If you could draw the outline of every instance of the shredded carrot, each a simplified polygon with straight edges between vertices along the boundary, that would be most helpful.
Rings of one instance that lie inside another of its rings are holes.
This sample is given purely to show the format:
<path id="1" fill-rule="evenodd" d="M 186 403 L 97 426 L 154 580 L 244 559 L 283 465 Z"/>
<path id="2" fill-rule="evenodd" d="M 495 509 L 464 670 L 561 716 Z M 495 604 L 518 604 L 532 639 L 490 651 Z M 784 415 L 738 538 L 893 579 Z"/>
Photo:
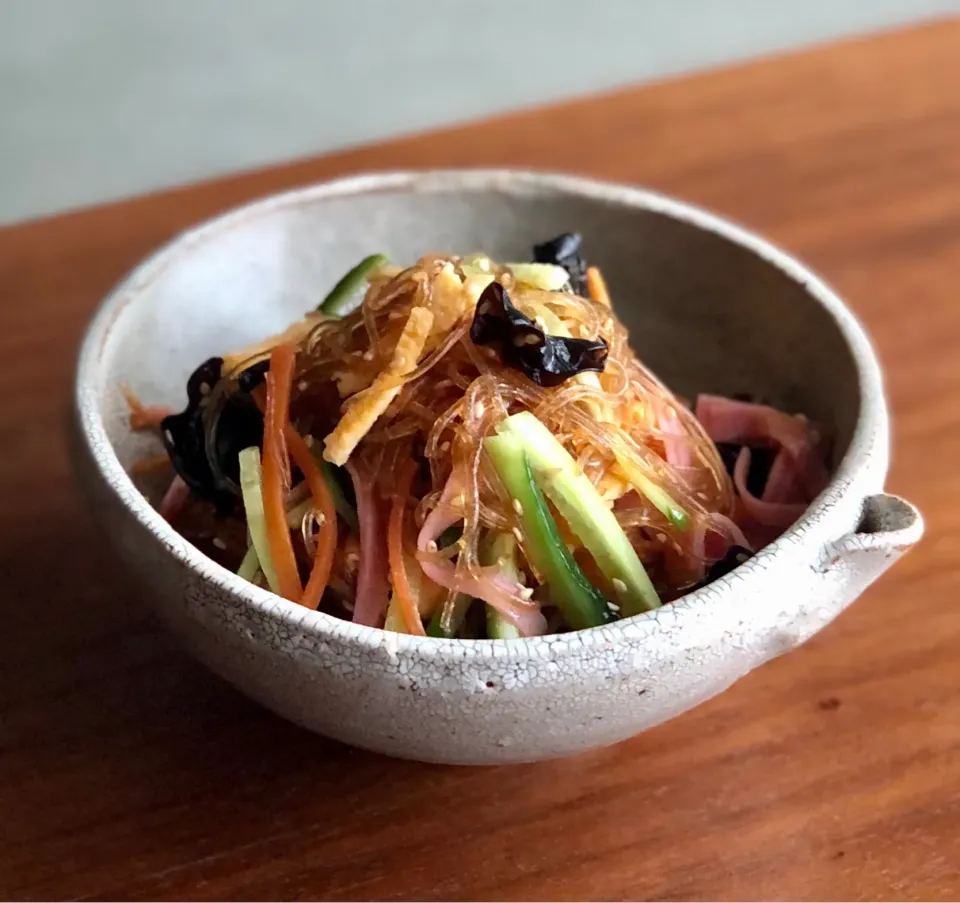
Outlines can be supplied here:
<path id="1" fill-rule="evenodd" d="M 609 308 L 611 307 L 611 302 L 606 284 L 601 272 L 596 266 L 588 266 L 586 272 L 586 278 L 588 290 L 590 295 L 593 300 Z"/>
<path id="2" fill-rule="evenodd" d="M 319 524 L 316 553 L 308 582 L 300 601 L 302 605 L 314 610 L 318 607 L 329 580 L 337 542 L 337 517 L 332 495 L 326 480 L 304 439 L 303 439 L 289 423 L 286 428 L 286 440 L 294 461 L 303 474 L 317 507 Z"/>
<path id="3" fill-rule="evenodd" d="M 299 602 L 303 594 L 289 528 L 286 519 L 285 496 L 289 483 L 289 465 L 286 438 L 292 382 L 296 353 L 294 346 L 285 344 L 276 347 L 271 354 L 269 371 L 266 376 L 266 388 L 262 472 L 262 489 L 267 538 L 281 594 L 291 601 Z"/>
<path id="4" fill-rule="evenodd" d="M 321 516 L 316 555 L 307 586 L 300 600 L 304 606 L 316 609 L 329 582 L 332 565 L 337 546 L 338 535 L 336 510 L 328 484 L 305 440 L 299 435 L 291 424 L 287 421 L 284 436 L 291 455 L 305 477 L 306 484 Z M 266 410 L 266 400 L 263 385 L 253 390 L 251 395 L 263 414 Z"/>
<path id="5" fill-rule="evenodd" d="M 417 606 L 413 598 L 404 560 L 402 541 L 403 533 L 403 521 L 408 497 L 416 465 L 413 460 L 408 460 L 400 469 L 388 523 L 388 554 L 393 591 L 405 626 L 408 632 L 415 635 L 426 635 Z"/>
<path id="6" fill-rule="evenodd" d="M 135 461 L 131 467 L 130 471 L 133 476 L 143 476 L 163 472 L 171 467 L 171 462 L 169 456 L 165 453 L 161 453 Z"/>
<path id="7" fill-rule="evenodd" d="M 129 419 L 130 428 L 135 431 L 141 431 L 160 428 L 162 420 L 175 412 L 173 408 L 163 405 L 144 405 L 128 386 L 122 386 L 121 390 L 130 410 Z"/>

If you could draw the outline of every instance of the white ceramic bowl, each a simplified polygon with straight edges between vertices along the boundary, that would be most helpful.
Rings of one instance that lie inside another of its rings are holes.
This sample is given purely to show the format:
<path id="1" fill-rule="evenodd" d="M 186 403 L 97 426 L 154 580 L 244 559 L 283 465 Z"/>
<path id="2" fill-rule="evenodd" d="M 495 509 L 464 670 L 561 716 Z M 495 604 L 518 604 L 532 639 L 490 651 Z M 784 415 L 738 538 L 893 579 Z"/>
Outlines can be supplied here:
<path id="1" fill-rule="evenodd" d="M 623 740 L 708 699 L 756 666 L 800 644 L 832 620 L 922 534 L 922 518 L 908 503 L 882 492 L 888 461 L 888 420 L 878 363 L 860 326 L 836 295 L 804 266 L 756 236 L 701 210 L 639 189 L 560 176 L 504 171 L 443 171 L 359 176 L 268 198 L 187 232 L 140 266 L 107 298 L 84 338 L 76 377 L 76 458 L 79 475 L 118 555 L 139 579 L 142 595 L 196 657 L 263 705 L 319 733 L 391 755 L 436 762 L 492 763 L 553 757 Z M 838 438 L 834 481 L 787 534 L 730 575 L 657 611 L 584 632 L 515 641 L 465 641 L 410 637 L 362 627 L 294 605 L 243 581 L 198 552 L 160 518 L 125 472 L 138 456 L 157 450 L 127 428 L 119 385 L 129 383 L 144 400 L 183 405 L 185 379 L 201 360 L 279 330 L 312 306 L 350 265 L 375 250 L 404 262 L 432 249 L 466 253 L 480 248 L 502 259 L 523 258 L 532 243 L 569 229 L 583 232 L 587 256 L 603 269 L 638 354 L 680 393 L 752 391 L 832 426 Z"/>

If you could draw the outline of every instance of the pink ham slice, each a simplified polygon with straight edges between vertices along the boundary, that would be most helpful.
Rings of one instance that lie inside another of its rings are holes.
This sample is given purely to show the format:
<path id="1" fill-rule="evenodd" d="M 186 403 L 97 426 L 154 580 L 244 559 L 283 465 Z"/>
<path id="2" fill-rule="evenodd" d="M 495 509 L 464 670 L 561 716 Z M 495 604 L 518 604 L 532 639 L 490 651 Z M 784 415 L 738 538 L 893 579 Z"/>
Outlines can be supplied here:
<path id="1" fill-rule="evenodd" d="M 723 559 L 731 547 L 738 546 L 749 550 L 753 548 L 741 528 L 731 519 L 718 513 L 711 513 L 697 525 L 691 540 L 691 548 L 693 556 L 706 565 Z"/>
<path id="2" fill-rule="evenodd" d="M 750 447 L 743 446 L 740 450 L 735 464 L 733 478 L 742 505 L 748 515 L 762 525 L 779 528 L 782 532 L 802 515 L 807 506 L 807 502 L 776 502 L 760 498 L 751 493 L 747 484 L 751 458 Z"/>
<path id="3" fill-rule="evenodd" d="M 188 484 L 177 474 L 172 480 L 161 501 L 158 510 L 160 514 L 171 525 L 184 509 L 190 497 L 191 491 Z"/>
<path id="4" fill-rule="evenodd" d="M 435 544 L 443 531 L 462 520 L 464 514 L 453 504 L 463 490 L 460 472 L 455 470 L 445 485 L 438 503 L 426 518 L 418 536 L 418 560 L 423 571 L 432 581 L 450 590 L 478 598 L 494 607 L 515 625 L 522 635 L 529 636 L 542 635 L 547 630 L 547 623 L 537 604 L 519 596 L 517 583 L 506 578 L 494 567 L 483 567 L 469 573 L 438 553 Z"/>
<path id="5" fill-rule="evenodd" d="M 479 573 L 459 572 L 455 564 L 434 553 L 418 552 L 418 560 L 424 573 L 437 584 L 451 590 L 481 599 L 495 608 L 516 627 L 523 636 L 537 636 L 546 633 L 547 623 L 537 604 L 531 601 L 522 599 L 517 595 L 517 584 L 503 576 L 496 568 L 486 567 L 479 568 Z"/>
<path id="6" fill-rule="evenodd" d="M 389 582 L 386 528 L 386 518 L 381 501 L 377 498 L 372 481 L 362 479 L 355 466 L 349 461 L 346 466 L 352 480 L 355 490 L 360 537 L 360 561 L 358 571 L 355 605 L 352 620 L 356 623 L 372 627 L 379 626 L 387 608 L 389 593 Z"/>
<path id="7" fill-rule="evenodd" d="M 824 449 L 819 432 L 802 417 L 791 416 L 768 406 L 711 395 L 701 395 L 697 401 L 695 414 L 709 436 L 716 442 L 742 445 L 735 463 L 733 477 L 739 500 L 737 521 L 753 549 L 759 549 L 775 539 L 801 516 L 808 505 L 826 486 L 829 476 L 824 461 Z M 777 451 L 762 494 L 759 498 L 749 490 L 748 481 L 751 459 L 750 446 L 773 448 Z"/>
<path id="8" fill-rule="evenodd" d="M 780 448 L 789 458 L 805 499 L 809 503 L 827 484 L 829 475 L 820 455 L 817 432 L 804 419 L 786 414 L 771 407 L 712 395 L 700 395 L 697 401 L 695 414 L 707 433 L 715 442 L 742 445 Z M 781 498 L 789 481 L 786 474 L 779 473 L 775 482 L 776 492 Z M 786 461 L 778 467 L 788 467 Z"/>
<path id="9" fill-rule="evenodd" d="M 763 502 L 780 503 L 788 503 L 803 502 L 804 494 L 792 459 L 790 455 L 781 450 L 777 455 L 772 465 L 762 495 Z"/>
<path id="10" fill-rule="evenodd" d="M 659 420 L 659 424 L 667 462 L 677 467 L 686 468 L 692 466 L 692 457 L 687 436 L 677 416 L 672 414 Z"/>

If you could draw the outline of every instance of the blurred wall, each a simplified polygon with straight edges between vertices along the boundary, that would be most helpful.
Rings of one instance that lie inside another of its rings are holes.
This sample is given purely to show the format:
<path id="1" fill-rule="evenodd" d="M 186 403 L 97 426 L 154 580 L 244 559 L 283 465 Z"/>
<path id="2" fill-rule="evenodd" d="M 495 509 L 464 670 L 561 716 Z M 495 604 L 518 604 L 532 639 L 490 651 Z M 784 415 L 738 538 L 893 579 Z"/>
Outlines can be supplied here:
<path id="1" fill-rule="evenodd" d="M 0 222 L 7 222 L 384 137 L 720 63 L 960 9 L 960 0 L 489 0 L 7 0 L 0 0 Z"/>

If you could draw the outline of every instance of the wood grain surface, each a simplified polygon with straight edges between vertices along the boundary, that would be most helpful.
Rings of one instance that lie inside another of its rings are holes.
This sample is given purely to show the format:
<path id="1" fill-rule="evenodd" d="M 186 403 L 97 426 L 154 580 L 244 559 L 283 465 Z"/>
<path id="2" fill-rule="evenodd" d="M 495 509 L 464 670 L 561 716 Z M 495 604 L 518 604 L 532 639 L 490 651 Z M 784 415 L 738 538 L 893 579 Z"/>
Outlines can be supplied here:
<path id="1" fill-rule="evenodd" d="M 957 899 L 960 894 L 960 204 L 960 22 L 948 21 L 214 182 L 0 231 L 0 562 L 4 589 L 0 641 L 0 896 L 11 898 L 692 899 Z M 77 497 L 62 436 L 76 343 L 98 300 L 137 259 L 187 225 L 259 194 L 365 168 L 484 164 L 535 166 L 643 183 L 728 213 L 802 255 L 841 290 L 872 332 L 886 367 L 896 429 L 891 489 L 919 504 L 928 518 L 928 537 L 838 621 L 799 651 L 765 666 L 710 703 L 619 747 L 553 763 L 488 770 L 430 767 L 387 760 L 308 735 L 259 709 L 187 659 L 136 605 Z"/>

